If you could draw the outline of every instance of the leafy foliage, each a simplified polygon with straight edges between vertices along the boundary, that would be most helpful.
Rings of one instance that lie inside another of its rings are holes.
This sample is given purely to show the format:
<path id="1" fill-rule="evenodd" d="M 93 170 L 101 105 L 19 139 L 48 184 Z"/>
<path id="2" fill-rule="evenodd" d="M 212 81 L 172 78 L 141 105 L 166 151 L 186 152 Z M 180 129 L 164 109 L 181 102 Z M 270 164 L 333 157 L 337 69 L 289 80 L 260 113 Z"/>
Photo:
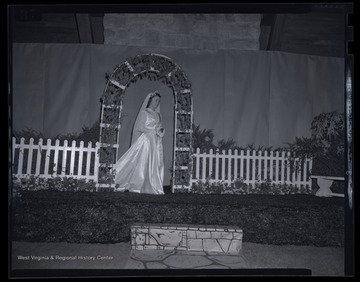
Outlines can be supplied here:
<path id="1" fill-rule="evenodd" d="M 345 134 L 344 114 L 339 113 L 335 111 L 332 112 L 323 113 L 315 117 L 311 125 L 312 136 L 315 140 L 319 140 L 325 147 L 325 149 L 330 147 L 332 144 L 336 143 L 338 152 L 344 152 L 344 145 L 343 141 Z"/>
<path id="2" fill-rule="evenodd" d="M 305 194 L 313 194 L 313 191 L 309 188 L 301 187 L 299 188 L 292 185 L 282 184 L 275 184 L 268 180 L 264 182 L 256 182 L 255 185 L 248 184 L 242 179 L 237 179 L 229 185 L 222 181 L 218 182 L 210 182 L 209 180 L 204 183 L 199 181 L 192 186 L 191 193 L 200 194 L 235 194 L 242 195 L 255 194 L 278 195 L 296 194 L 300 193 Z"/>
<path id="3" fill-rule="evenodd" d="M 192 144 L 194 150 L 196 150 L 196 148 L 200 148 L 202 151 L 205 150 L 207 151 L 211 149 L 215 149 L 215 145 L 213 144 L 214 138 L 215 135 L 211 129 L 200 129 L 200 125 L 197 125 L 193 124 Z"/>
<path id="4" fill-rule="evenodd" d="M 219 151 L 225 150 L 227 152 L 228 150 L 232 150 L 238 149 L 239 151 L 239 146 L 237 146 L 236 142 L 232 139 L 227 140 L 223 139 L 222 139 L 218 141 L 217 149 L 218 147 Z"/>
<path id="5" fill-rule="evenodd" d="M 261 151 L 267 150 L 268 151 L 272 150 L 275 151 L 279 151 L 284 150 L 281 148 L 273 149 L 272 146 L 268 147 L 260 146 L 260 145 L 256 147 L 253 143 L 249 144 L 244 147 L 238 145 L 235 140 L 231 139 L 220 139 L 216 145 L 214 140 L 215 136 L 212 129 L 201 129 L 199 125 L 193 124 L 193 133 L 192 137 L 193 145 L 193 149 L 200 148 L 201 153 L 204 151 L 209 152 L 212 148 L 215 152 L 215 150 L 219 149 L 220 153 L 224 150 L 227 152 L 230 148 L 233 151 L 237 149 L 238 151 L 243 150 L 247 150 L 254 151 L 252 150 Z"/>
<path id="6" fill-rule="evenodd" d="M 345 146 L 344 119 L 344 115 L 337 112 L 330 112 L 328 113 L 323 113 L 315 117 L 311 125 L 311 131 L 312 133 L 310 138 L 302 137 L 296 137 L 295 141 L 291 143 L 288 143 L 288 150 L 294 153 L 294 157 L 301 159 L 308 157 L 313 157 L 313 162 L 312 175 L 344 176 L 345 165 L 344 144 Z"/>
<path id="7" fill-rule="evenodd" d="M 92 192 L 96 190 L 96 184 L 92 181 L 87 182 L 85 179 L 78 179 L 71 177 L 62 177 L 58 176 L 56 177 L 52 177 L 48 179 L 39 177 L 39 176 L 30 175 L 29 177 L 24 178 L 20 178 L 14 177 L 13 182 L 12 191 L 14 196 L 21 196 L 21 193 L 25 191 L 53 190 L 54 191 L 87 191 Z"/>
<path id="8" fill-rule="evenodd" d="M 13 131 L 13 137 L 14 137 L 18 140 L 20 140 L 20 138 L 25 138 L 25 140 L 29 140 L 31 138 L 38 139 L 43 138 L 41 139 L 46 139 L 50 138 L 49 136 L 47 137 L 41 132 L 40 132 L 28 127 L 25 127 L 25 129 L 18 131 Z"/>
<path id="9" fill-rule="evenodd" d="M 44 140 L 48 139 L 55 140 L 57 139 L 61 141 L 67 140 L 70 141 L 75 140 L 79 144 L 82 140 L 85 144 L 91 141 L 94 143 L 99 141 L 99 134 L 100 130 L 99 119 L 93 125 L 89 126 L 82 126 L 82 132 L 78 133 L 74 133 L 58 134 L 54 136 L 47 136 L 42 133 L 35 130 L 31 128 L 26 127 L 25 129 L 18 131 L 13 131 L 13 136 L 18 140 L 23 137 L 27 141 L 31 138 L 37 140 L 41 138 Z"/>

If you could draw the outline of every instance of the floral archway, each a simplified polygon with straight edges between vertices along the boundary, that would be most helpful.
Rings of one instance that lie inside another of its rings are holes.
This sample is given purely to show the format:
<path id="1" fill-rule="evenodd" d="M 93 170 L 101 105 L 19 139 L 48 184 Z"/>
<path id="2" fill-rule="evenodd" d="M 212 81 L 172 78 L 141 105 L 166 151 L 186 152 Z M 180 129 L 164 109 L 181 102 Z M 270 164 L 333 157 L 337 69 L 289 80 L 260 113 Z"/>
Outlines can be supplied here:
<path id="1" fill-rule="evenodd" d="M 121 126 L 121 118 L 123 103 L 123 98 L 128 87 L 139 79 L 146 78 L 150 80 L 159 80 L 171 88 L 174 95 L 174 101 L 175 105 L 174 109 L 174 128 L 172 169 L 171 182 L 171 188 L 172 192 L 181 192 L 189 190 L 191 186 L 192 168 L 192 135 L 193 113 L 193 106 L 191 84 L 183 70 L 168 57 L 162 55 L 150 53 L 133 57 L 115 67 L 111 75 L 107 76 L 106 85 L 101 100 L 100 137 L 98 183 L 98 187 L 114 188 L 114 181 L 115 173 L 113 166 L 118 158 L 118 148 L 119 134 Z"/>

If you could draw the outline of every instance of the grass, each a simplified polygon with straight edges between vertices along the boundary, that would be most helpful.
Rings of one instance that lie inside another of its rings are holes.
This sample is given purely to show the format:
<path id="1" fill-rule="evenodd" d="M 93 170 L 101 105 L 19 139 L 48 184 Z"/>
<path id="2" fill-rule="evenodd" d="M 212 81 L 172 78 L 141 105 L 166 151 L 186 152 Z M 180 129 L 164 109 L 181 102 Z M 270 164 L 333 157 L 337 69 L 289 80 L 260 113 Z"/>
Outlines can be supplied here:
<path id="1" fill-rule="evenodd" d="M 321 198 L 311 195 L 298 194 L 294 195 L 221 195 L 175 194 L 153 195 L 130 193 L 93 192 L 32 191 L 23 193 L 12 201 L 12 239 L 20 241 L 45 242 L 109 243 L 124 242 L 130 241 L 130 225 L 135 222 L 219 225 L 225 225 L 238 226 L 244 230 L 243 241 L 256 243 L 282 245 L 286 244 L 291 245 L 332 246 L 340 247 L 344 245 L 344 198 Z"/>

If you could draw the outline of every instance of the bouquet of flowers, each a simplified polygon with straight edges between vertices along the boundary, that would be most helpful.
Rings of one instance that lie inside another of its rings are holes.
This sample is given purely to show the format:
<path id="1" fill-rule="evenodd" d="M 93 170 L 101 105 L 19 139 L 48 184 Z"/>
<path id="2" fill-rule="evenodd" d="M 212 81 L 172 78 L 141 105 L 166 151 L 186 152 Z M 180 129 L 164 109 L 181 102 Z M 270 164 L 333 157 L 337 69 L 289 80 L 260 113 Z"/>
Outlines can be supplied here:
<path id="1" fill-rule="evenodd" d="M 163 137 L 165 133 L 165 129 L 161 126 L 158 126 L 156 129 L 156 134 L 161 137 Z"/>

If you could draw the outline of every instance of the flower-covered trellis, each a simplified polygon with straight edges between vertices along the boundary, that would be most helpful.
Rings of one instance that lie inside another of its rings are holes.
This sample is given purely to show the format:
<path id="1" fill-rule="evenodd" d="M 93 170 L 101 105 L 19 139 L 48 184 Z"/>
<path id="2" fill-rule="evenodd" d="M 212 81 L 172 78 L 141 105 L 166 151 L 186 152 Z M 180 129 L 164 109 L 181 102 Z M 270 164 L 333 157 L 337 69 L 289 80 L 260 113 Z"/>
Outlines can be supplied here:
<path id="1" fill-rule="evenodd" d="M 159 80 L 171 88 L 175 97 L 174 142 L 172 171 L 171 186 L 173 192 L 178 192 L 185 191 L 190 189 L 192 173 L 192 138 L 193 108 L 191 84 L 183 70 L 168 57 L 161 55 L 149 53 L 130 58 L 116 67 L 111 75 L 107 76 L 107 80 L 104 92 L 101 98 L 100 145 L 99 157 L 100 161 L 98 183 L 98 187 L 114 187 L 114 180 L 115 172 L 112 167 L 118 158 L 118 151 L 119 131 L 121 126 L 120 121 L 123 104 L 123 98 L 128 87 L 139 79 L 146 78 L 150 80 Z"/>

